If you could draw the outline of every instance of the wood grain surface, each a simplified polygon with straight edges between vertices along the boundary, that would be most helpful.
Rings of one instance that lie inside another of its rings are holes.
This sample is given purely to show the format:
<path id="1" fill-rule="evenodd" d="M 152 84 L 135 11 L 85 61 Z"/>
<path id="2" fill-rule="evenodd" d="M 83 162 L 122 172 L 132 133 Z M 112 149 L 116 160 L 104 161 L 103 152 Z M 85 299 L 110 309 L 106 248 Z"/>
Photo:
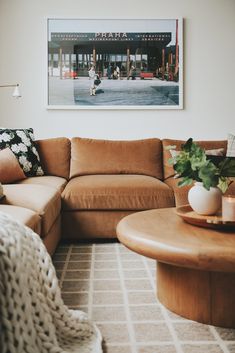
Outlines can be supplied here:
<path id="1" fill-rule="evenodd" d="M 168 208 L 135 213 L 122 219 L 117 226 L 117 234 L 120 241 L 130 249 L 140 254 L 157 260 L 157 295 L 161 303 L 174 312 L 186 318 L 207 324 L 230 328 L 235 328 L 235 231 L 230 232 L 199 227 L 184 222 L 175 212 L 175 208 Z"/>
<path id="2" fill-rule="evenodd" d="M 235 221 L 225 221 L 222 216 L 222 212 L 221 211 L 219 212 L 215 215 L 210 216 L 200 215 L 193 211 L 190 205 L 184 205 L 176 208 L 176 214 L 179 216 L 188 223 L 199 226 L 209 228 L 220 230 L 230 230 L 235 232 Z"/>
<path id="3" fill-rule="evenodd" d="M 159 261 L 173 265 L 194 269 L 198 269 L 210 271 L 235 272 L 235 231 L 229 231 L 203 228 L 191 225 L 183 221 L 180 217 L 176 215 L 174 207 L 173 208 L 162 209 L 146 211 L 135 213 L 122 219 L 117 226 L 117 235 L 119 240 L 130 249 L 136 252 Z"/>
<path id="4" fill-rule="evenodd" d="M 157 262 L 157 296 L 161 303 L 170 310 L 186 318 L 206 324 L 229 328 L 235 328 L 235 274 L 231 273 L 214 272 L 188 269 Z"/>

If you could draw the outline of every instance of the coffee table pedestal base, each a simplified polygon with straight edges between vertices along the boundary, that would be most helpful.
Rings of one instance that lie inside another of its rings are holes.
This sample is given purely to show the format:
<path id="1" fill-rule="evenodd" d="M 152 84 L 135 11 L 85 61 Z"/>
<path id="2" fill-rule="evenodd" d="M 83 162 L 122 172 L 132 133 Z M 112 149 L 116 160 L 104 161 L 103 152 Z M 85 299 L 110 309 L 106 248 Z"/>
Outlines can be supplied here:
<path id="1" fill-rule="evenodd" d="M 163 305 L 170 310 L 179 315 L 192 320 L 207 324 L 229 328 L 235 328 L 235 273 L 216 272 L 190 269 L 166 264 L 157 261 L 157 294 L 158 298 Z"/>

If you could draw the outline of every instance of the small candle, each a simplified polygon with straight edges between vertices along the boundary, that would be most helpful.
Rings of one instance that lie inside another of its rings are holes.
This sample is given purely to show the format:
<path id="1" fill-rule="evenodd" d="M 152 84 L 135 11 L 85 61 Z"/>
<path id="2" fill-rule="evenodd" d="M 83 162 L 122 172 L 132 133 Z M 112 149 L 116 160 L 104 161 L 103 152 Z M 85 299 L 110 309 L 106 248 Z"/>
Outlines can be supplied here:
<path id="1" fill-rule="evenodd" d="M 3 196 L 3 188 L 1 182 L 0 185 L 0 200 Z"/>
<path id="2" fill-rule="evenodd" d="M 222 198 L 222 215 L 223 221 L 235 221 L 235 195 L 224 195 Z"/>

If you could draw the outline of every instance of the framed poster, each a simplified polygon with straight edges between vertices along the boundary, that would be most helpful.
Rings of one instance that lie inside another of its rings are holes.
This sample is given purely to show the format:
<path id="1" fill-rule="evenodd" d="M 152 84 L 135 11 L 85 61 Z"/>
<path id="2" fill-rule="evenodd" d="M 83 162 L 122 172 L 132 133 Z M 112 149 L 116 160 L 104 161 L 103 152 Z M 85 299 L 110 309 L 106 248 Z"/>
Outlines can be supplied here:
<path id="1" fill-rule="evenodd" d="M 47 73 L 48 77 L 47 86 L 47 98 L 48 108 L 57 109 L 183 109 L 183 27 L 182 19 L 70 19 L 48 18 Z"/>

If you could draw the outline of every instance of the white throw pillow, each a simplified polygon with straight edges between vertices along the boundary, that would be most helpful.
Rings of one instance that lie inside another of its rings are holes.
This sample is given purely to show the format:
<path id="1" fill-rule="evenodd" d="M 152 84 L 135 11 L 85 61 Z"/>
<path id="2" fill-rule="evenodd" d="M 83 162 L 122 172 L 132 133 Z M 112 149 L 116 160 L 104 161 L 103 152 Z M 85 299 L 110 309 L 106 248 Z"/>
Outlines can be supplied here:
<path id="1" fill-rule="evenodd" d="M 231 134 L 228 134 L 227 149 L 227 151 L 226 156 L 229 157 L 235 157 L 235 135 Z"/>
<path id="2" fill-rule="evenodd" d="M 205 150 L 206 155 L 211 156 L 209 155 L 214 156 L 224 156 L 224 148 L 217 148 L 219 149 L 215 149 Z M 172 158 L 176 158 L 180 153 L 182 151 L 171 149 L 170 151 Z"/>

